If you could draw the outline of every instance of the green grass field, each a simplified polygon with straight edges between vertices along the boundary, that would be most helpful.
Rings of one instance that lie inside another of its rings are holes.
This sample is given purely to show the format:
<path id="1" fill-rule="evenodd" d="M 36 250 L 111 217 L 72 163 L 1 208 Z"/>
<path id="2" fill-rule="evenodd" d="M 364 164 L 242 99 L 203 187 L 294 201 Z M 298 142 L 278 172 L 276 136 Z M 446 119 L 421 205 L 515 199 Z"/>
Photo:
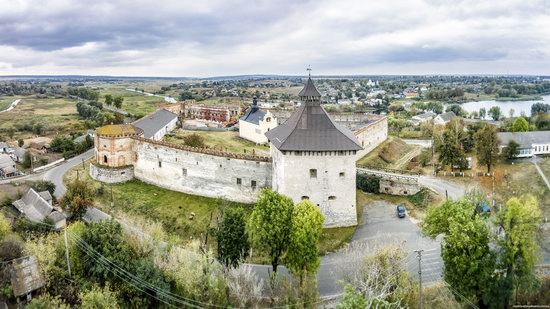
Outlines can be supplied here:
<path id="1" fill-rule="evenodd" d="M 175 131 L 173 136 L 166 136 L 164 141 L 177 144 L 184 144 L 183 136 L 191 134 L 197 134 L 203 137 L 205 141 L 205 143 L 209 148 L 216 149 L 228 152 L 239 153 L 244 153 L 251 154 L 254 150 L 257 155 L 269 156 L 269 147 L 264 145 L 257 145 L 254 143 L 239 137 L 238 132 L 230 131 L 193 131 L 180 129 Z"/>
<path id="2" fill-rule="evenodd" d="M 0 111 L 4 110 L 4 109 L 8 108 L 9 104 L 10 106 L 12 102 L 18 99 L 18 97 L 14 96 L 10 96 L 6 97 L 0 97 Z"/>
<path id="3" fill-rule="evenodd" d="M 47 131 L 47 135 L 64 134 L 84 129 L 83 125 L 84 121 L 80 118 L 76 110 L 76 101 L 64 98 L 56 99 L 55 98 L 39 99 L 32 96 L 28 97 L 21 97 L 22 101 L 13 110 L 4 113 L 0 113 L 0 128 L 5 129 L 13 127 L 17 124 L 29 123 L 32 121 L 43 124 Z M 34 136 L 33 132 L 16 132 L 14 138 L 26 138 Z"/>
<path id="4" fill-rule="evenodd" d="M 122 96 L 124 99 L 122 106 L 123 110 L 131 114 L 140 114 L 145 115 L 154 112 L 157 108 L 157 104 L 164 102 L 163 98 L 153 96 L 149 96 L 136 92 L 125 90 L 128 89 L 134 89 L 136 88 L 143 89 L 147 92 L 153 92 L 159 90 L 161 86 L 156 83 L 142 83 L 138 84 L 130 83 L 105 83 L 94 85 L 100 93 L 100 102 L 104 103 L 104 97 L 106 94 L 110 94 L 114 97 L 118 96 Z"/>

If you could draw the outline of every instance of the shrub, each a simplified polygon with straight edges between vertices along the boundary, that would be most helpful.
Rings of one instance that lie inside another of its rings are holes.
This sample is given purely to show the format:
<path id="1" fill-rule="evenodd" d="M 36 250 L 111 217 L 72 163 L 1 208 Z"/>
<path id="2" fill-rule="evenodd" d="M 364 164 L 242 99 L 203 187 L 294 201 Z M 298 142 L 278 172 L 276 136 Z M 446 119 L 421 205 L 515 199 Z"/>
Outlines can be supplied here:
<path id="1" fill-rule="evenodd" d="M 21 238 L 16 234 L 13 233 L 6 236 L 0 244 L 0 261 L 9 261 L 23 256 L 24 244 Z"/>
<path id="2" fill-rule="evenodd" d="M 356 184 L 357 188 L 363 191 L 373 193 L 379 193 L 380 187 L 380 178 L 376 176 L 371 175 L 359 174 L 358 172 L 356 180 Z"/>

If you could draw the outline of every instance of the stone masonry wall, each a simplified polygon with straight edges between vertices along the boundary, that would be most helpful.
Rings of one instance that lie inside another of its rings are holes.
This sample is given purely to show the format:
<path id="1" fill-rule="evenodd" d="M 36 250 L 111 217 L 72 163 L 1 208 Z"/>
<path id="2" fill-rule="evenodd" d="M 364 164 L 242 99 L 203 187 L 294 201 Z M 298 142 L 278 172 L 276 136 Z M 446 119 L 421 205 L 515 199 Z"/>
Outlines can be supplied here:
<path id="1" fill-rule="evenodd" d="M 134 175 L 134 166 L 129 166 L 116 168 L 112 168 L 105 166 L 101 166 L 91 163 L 90 164 L 90 170 L 89 172 L 91 177 L 95 180 L 107 183 L 116 183 L 125 182 L 133 179 Z"/>
<path id="2" fill-rule="evenodd" d="M 266 158 L 257 157 L 256 159 L 240 155 L 228 156 L 218 155 L 214 152 L 198 152 L 187 150 L 182 147 L 177 148 L 161 142 L 153 142 L 142 139 L 134 139 L 134 149 L 136 156 L 134 167 L 135 177 L 145 182 L 169 189 L 186 193 L 216 198 L 222 198 L 237 202 L 254 203 L 260 190 L 265 187 L 271 187 L 272 171 L 272 162 Z"/>
<path id="3" fill-rule="evenodd" d="M 420 191 L 421 187 L 418 183 L 409 183 L 395 180 L 380 179 L 380 188 L 379 192 L 392 195 L 413 195 Z"/>

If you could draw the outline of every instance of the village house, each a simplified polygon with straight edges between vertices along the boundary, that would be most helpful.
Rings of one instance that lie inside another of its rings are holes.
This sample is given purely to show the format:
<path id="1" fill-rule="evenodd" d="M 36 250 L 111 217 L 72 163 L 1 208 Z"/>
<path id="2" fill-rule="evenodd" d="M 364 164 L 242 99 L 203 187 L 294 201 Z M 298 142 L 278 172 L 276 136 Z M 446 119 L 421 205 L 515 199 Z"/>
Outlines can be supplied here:
<path id="1" fill-rule="evenodd" d="M 21 163 L 24 159 L 24 158 L 26 151 L 24 148 L 18 147 L 14 147 L 12 151 L 11 150 L 9 154 L 10 156 L 16 163 Z"/>
<path id="2" fill-rule="evenodd" d="M 502 151 L 512 141 L 516 142 L 519 146 L 519 154 L 515 157 L 520 158 L 531 157 L 534 155 L 546 155 L 550 154 L 550 131 L 532 131 L 530 132 L 501 132 L 497 133 L 499 141 L 499 149 Z"/>
<path id="3" fill-rule="evenodd" d="M 13 202 L 12 205 L 18 210 L 20 214 L 24 216 L 32 222 L 42 222 L 46 219 L 49 219 L 54 225 L 56 230 L 63 228 L 66 224 L 66 216 L 59 210 L 54 209 L 53 204 L 53 198 L 49 192 L 49 191 L 36 192 L 34 189 L 30 188 L 22 198 Z"/>
<path id="4" fill-rule="evenodd" d="M 177 124 L 178 119 L 178 115 L 165 109 L 161 109 L 150 115 L 144 117 L 140 119 L 133 123 L 134 126 L 144 131 L 144 138 L 155 140 L 160 140 L 168 133 L 175 129 Z"/>
<path id="5" fill-rule="evenodd" d="M 0 177 L 11 177 L 17 175 L 17 170 L 15 162 L 12 159 L 9 155 L 5 154 L 0 154 Z"/>
<path id="6" fill-rule="evenodd" d="M 411 117 L 410 122 L 411 122 L 415 125 L 419 125 L 425 122 L 427 122 L 435 118 L 436 116 L 436 114 L 430 111 L 428 111 L 428 112 Z"/>
<path id="7" fill-rule="evenodd" d="M 258 144 L 264 144 L 268 142 L 267 138 L 264 134 L 277 126 L 277 120 L 273 116 L 270 111 L 265 111 L 261 110 L 258 106 L 257 98 L 254 96 L 252 107 L 239 119 L 239 135 L 240 137 L 251 141 Z"/>
<path id="8" fill-rule="evenodd" d="M 434 124 L 437 125 L 444 125 L 449 122 L 452 118 L 456 117 L 456 115 L 454 112 L 450 111 L 437 115 L 434 119 Z"/>

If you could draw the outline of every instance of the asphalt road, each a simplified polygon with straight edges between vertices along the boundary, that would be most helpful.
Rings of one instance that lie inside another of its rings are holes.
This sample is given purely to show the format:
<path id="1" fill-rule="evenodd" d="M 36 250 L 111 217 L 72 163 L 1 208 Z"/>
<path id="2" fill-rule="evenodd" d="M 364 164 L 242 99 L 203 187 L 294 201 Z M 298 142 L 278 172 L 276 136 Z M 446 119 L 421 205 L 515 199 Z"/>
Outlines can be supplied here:
<path id="1" fill-rule="evenodd" d="M 63 182 L 63 177 L 66 172 L 74 167 L 79 164 L 82 164 L 82 161 L 88 159 L 94 155 L 94 150 L 93 148 L 81 154 L 66 161 L 62 164 L 51 169 L 47 171 L 43 174 L 42 179 L 51 181 L 55 184 L 56 188 L 54 195 L 57 197 L 60 197 L 64 195 L 66 191 L 66 188 Z"/>
<path id="2" fill-rule="evenodd" d="M 448 196 L 449 198 L 456 199 L 463 197 L 466 192 L 469 188 L 469 186 L 464 186 L 458 183 L 445 180 L 441 178 L 437 178 L 432 176 L 419 176 L 419 184 L 425 187 L 431 188 L 436 191 L 443 197 Z"/>

